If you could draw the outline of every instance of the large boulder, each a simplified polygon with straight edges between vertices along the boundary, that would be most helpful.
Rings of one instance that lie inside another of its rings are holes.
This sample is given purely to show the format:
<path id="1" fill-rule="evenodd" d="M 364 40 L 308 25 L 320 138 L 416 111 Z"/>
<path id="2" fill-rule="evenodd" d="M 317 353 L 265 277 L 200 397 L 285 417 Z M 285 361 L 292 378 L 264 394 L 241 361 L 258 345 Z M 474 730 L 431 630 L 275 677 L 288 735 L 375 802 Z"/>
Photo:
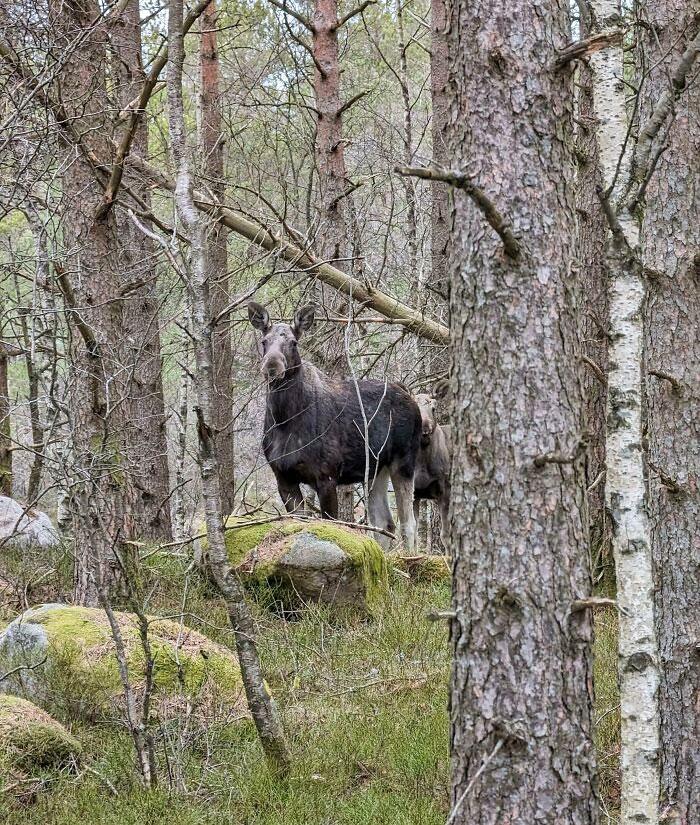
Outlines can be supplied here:
<path id="1" fill-rule="evenodd" d="M 11 770 L 18 770 L 32 774 L 47 768 L 61 768 L 78 758 L 82 750 L 79 742 L 57 721 L 36 705 L 20 697 L 8 695 L 0 695 L 0 767 Z"/>
<path id="2" fill-rule="evenodd" d="M 24 666 L 0 683 L 0 691 L 21 696 L 61 716 L 91 719 L 124 711 L 124 695 L 111 627 L 104 610 L 55 603 L 42 605 L 26 611 L 9 624 L 0 635 L 0 673 Z M 158 716 L 164 718 L 188 705 L 204 713 L 219 712 L 245 714 L 245 700 L 237 657 L 231 651 L 178 622 L 149 616 L 148 636 L 154 664 L 153 708 Z M 145 682 L 145 656 L 141 642 L 137 617 L 129 613 L 115 612 L 125 649 L 131 686 L 138 695 L 143 691 Z"/>
<path id="3" fill-rule="evenodd" d="M 323 602 L 364 612 L 372 612 L 387 587 L 387 566 L 383 552 L 376 541 L 360 529 L 345 527 L 329 521 L 302 521 L 291 518 L 249 525 L 244 519 L 229 518 L 226 525 L 226 541 L 229 558 L 239 576 L 246 585 L 253 587 L 265 586 L 288 606 L 295 606 L 308 601 Z"/>
<path id="4" fill-rule="evenodd" d="M 44 548 L 55 547 L 59 542 L 59 536 L 50 519 L 45 513 L 32 508 L 28 509 L 13 499 L 5 496 L 0 496 L 0 547 L 15 547 L 38 546 Z"/>

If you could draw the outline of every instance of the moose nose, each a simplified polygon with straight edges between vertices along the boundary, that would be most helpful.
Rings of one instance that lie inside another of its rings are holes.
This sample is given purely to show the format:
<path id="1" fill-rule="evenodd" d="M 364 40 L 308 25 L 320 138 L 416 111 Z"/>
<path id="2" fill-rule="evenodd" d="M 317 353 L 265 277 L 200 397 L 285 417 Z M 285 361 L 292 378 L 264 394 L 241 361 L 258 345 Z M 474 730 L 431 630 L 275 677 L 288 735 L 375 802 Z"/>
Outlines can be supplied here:
<path id="1" fill-rule="evenodd" d="M 269 380 L 275 380 L 283 377 L 286 371 L 286 362 L 283 356 L 275 354 L 267 357 L 263 362 L 261 366 L 261 373 Z"/>

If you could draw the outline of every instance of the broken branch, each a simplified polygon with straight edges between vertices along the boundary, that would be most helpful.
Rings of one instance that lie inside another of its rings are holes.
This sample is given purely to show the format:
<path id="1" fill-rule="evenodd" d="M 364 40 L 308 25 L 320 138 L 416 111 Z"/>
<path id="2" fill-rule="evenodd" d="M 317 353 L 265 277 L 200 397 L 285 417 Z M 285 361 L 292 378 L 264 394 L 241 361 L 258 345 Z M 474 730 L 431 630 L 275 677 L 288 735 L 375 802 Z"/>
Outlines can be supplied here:
<path id="1" fill-rule="evenodd" d="M 559 50 L 557 57 L 552 62 L 550 68 L 555 71 L 563 68 L 571 62 L 575 60 L 579 60 L 596 51 L 609 45 L 618 45 L 622 40 L 623 30 L 619 28 L 605 30 L 570 44 L 563 49 Z"/>

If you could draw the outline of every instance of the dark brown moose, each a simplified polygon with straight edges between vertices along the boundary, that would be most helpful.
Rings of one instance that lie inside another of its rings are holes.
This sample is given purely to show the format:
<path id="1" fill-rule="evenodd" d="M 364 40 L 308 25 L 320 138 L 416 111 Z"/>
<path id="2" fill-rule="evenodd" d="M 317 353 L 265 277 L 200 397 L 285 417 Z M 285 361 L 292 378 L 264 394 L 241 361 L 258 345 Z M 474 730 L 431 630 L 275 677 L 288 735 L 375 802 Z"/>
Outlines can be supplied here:
<path id="1" fill-rule="evenodd" d="M 414 510 L 416 521 L 418 517 L 419 500 L 424 499 L 433 500 L 438 504 L 441 520 L 441 538 L 445 545 L 450 492 L 449 474 L 450 470 L 450 459 L 448 445 L 450 430 L 449 426 L 438 424 L 436 420 L 437 399 L 445 396 L 447 387 L 444 383 L 435 387 L 435 396 L 428 394 L 417 394 L 413 397 L 420 410 L 422 422 L 420 445 L 417 457 L 414 481 Z"/>
<path id="2" fill-rule="evenodd" d="M 314 307 L 308 304 L 298 310 L 292 323 L 271 323 L 267 309 L 252 301 L 248 307 L 250 323 L 262 333 L 263 353 L 261 371 L 267 382 L 266 412 L 262 445 L 265 456 L 276 477 L 279 493 L 289 513 L 304 509 L 300 483 L 310 485 L 318 494 L 322 516 L 334 519 L 338 516 L 337 485 L 363 483 L 369 481 L 368 509 L 369 523 L 390 532 L 395 529 L 387 495 L 389 478 L 396 496 L 399 521 L 405 548 L 412 551 L 415 545 L 415 520 L 412 506 L 414 472 L 421 431 L 420 413 L 410 394 L 398 384 L 377 380 L 332 379 L 302 359 L 298 349 L 298 338 L 313 325 Z M 387 538 L 377 533 L 381 544 L 387 548 Z"/>

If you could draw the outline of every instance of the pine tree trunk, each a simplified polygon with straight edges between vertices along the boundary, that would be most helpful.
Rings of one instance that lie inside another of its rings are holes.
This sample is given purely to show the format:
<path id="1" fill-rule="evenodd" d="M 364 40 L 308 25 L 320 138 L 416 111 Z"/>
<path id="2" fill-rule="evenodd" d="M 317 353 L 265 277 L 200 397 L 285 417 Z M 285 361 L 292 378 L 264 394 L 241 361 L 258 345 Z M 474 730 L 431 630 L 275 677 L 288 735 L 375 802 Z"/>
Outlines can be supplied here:
<path id="1" fill-rule="evenodd" d="M 590 594 L 581 427 L 582 414 L 574 264 L 576 226 L 573 199 L 572 76 L 548 71 L 548 64 L 569 38 L 567 5 L 519 0 L 457 0 L 452 7 L 448 35 L 451 91 L 447 143 L 451 169 L 468 170 L 509 221 L 522 246 L 517 262 L 506 255 L 503 244 L 465 194 L 456 191 L 454 219 L 449 247 L 453 448 L 450 541 L 454 562 L 452 641 L 454 659 L 450 690 L 452 811 L 449 825 L 549 822 L 586 824 L 596 822 L 592 733 L 592 621 L 588 611 L 572 611 L 572 601 Z"/>
<path id="2" fill-rule="evenodd" d="M 130 374 L 128 436 L 129 454 L 134 492 L 132 504 L 135 534 L 143 538 L 171 538 L 170 489 L 163 390 L 156 260 L 153 241 L 137 228 L 123 209 L 117 209 L 114 218 L 117 229 L 120 254 L 120 273 L 123 285 L 126 289 L 123 312 L 125 348 L 125 363 Z M 110 39 L 119 81 L 117 96 L 120 107 L 127 108 L 140 92 L 145 78 L 142 54 L 139 0 L 130 0 L 123 12 L 110 29 Z M 148 156 L 148 129 L 146 117 L 141 117 L 131 149 L 131 154 L 146 160 Z M 150 210 L 152 188 L 144 181 L 133 179 L 128 184 Z"/>
<path id="3" fill-rule="evenodd" d="M 675 103 L 675 120 L 647 192 L 642 234 L 644 266 L 650 274 L 645 317 L 646 376 L 651 542 L 655 571 L 656 622 L 660 650 L 661 796 L 671 808 L 667 819 L 682 825 L 700 824 L 700 574 L 700 258 L 700 94 L 696 77 Z M 687 0 L 652 0 L 644 7 L 646 20 L 654 30 L 642 29 L 647 66 L 658 66 L 643 86 L 641 112 L 646 116 L 668 86 L 670 75 L 693 27 L 693 10 Z"/>
<path id="4" fill-rule="evenodd" d="M 74 464 L 72 504 L 75 545 L 75 601 L 81 604 L 96 606 L 100 587 L 108 589 L 116 574 L 115 549 L 133 534 L 131 468 L 128 462 L 128 402 L 130 388 L 124 372 L 124 319 L 121 289 L 121 248 L 117 240 L 117 226 L 112 212 L 98 222 L 94 216 L 103 194 L 92 165 L 92 158 L 110 159 L 111 151 L 104 113 L 109 110 L 105 76 L 106 50 L 106 27 L 93 24 L 101 12 L 95 0 L 81 0 L 75 3 L 57 3 L 51 7 L 51 22 L 57 33 L 57 47 L 69 54 L 61 74 L 62 98 L 68 117 L 73 117 L 82 135 L 82 143 L 89 156 L 72 144 L 64 144 L 60 165 L 63 172 L 61 215 L 66 265 L 57 271 L 71 333 L 69 357 L 71 456 Z M 77 36 L 83 37 L 79 52 L 70 47 Z"/>
<path id="5" fill-rule="evenodd" d="M 200 75 L 201 102 L 201 145 L 203 157 L 203 171 L 206 178 L 206 188 L 222 203 L 225 199 L 224 149 L 219 61 L 217 47 L 217 12 L 215 0 L 211 1 L 201 16 Z M 214 424 L 224 513 L 230 513 L 234 507 L 234 443 L 231 330 L 229 313 L 224 313 L 219 322 L 213 338 L 214 358 Z M 209 268 L 210 290 L 213 317 L 219 317 L 230 301 L 227 248 L 228 229 L 219 223 L 214 223 L 208 238 L 209 248 L 207 258 Z"/>

